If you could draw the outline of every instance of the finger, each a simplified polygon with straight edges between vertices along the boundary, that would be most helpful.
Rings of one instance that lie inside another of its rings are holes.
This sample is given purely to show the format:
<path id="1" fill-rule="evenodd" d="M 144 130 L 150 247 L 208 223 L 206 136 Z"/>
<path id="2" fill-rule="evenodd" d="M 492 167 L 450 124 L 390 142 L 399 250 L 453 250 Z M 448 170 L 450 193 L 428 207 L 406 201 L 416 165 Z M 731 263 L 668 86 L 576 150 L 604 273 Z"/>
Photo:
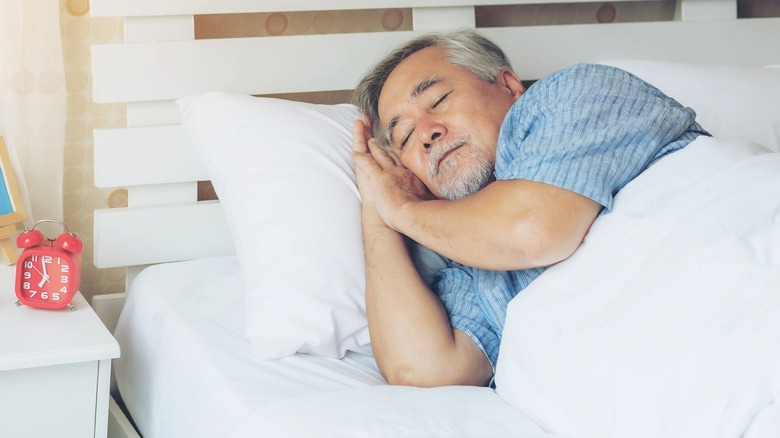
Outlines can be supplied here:
<path id="1" fill-rule="evenodd" d="M 361 119 L 356 119 L 353 124 L 353 128 L 352 147 L 355 152 L 363 153 L 367 153 L 369 150 L 367 145 L 367 141 L 366 132 L 367 131 L 365 122 Z"/>
<path id="2" fill-rule="evenodd" d="M 399 164 L 395 155 L 380 146 L 376 140 L 372 138 L 368 142 L 368 147 L 371 154 L 377 162 L 381 165 L 383 169 L 387 169 L 389 167 L 396 166 Z"/>
<path id="3" fill-rule="evenodd" d="M 396 154 L 390 148 L 382 147 L 379 143 L 375 138 L 371 138 L 368 142 L 369 149 L 372 155 L 376 157 L 386 157 L 390 159 L 397 166 L 402 166 L 400 160 Z"/>
<path id="4" fill-rule="evenodd" d="M 370 153 L 366 152 L 353 151 L 351 155 L 352 160 L 356 168 L 368 173 L 371 174 L 382 171 L 381 167 Z"/>
<path id="5" fill-rule="evenodd" d="M 367 144 L 368 140 L 374 136 L 371 128 L 372 124 L 368 116 L 366 115 L 362 115 L 354 121 L 353 128 L 353 148 L 358 147 L 362 151 L 368 151 Z"/>
<path id="6" fill-rule="evenodd" d="M 401 163 L 400 159 L 396 154 L 391 151 L 388 154 L 393 160 L 394 161 L 396 166 L 403 166 Z"/>

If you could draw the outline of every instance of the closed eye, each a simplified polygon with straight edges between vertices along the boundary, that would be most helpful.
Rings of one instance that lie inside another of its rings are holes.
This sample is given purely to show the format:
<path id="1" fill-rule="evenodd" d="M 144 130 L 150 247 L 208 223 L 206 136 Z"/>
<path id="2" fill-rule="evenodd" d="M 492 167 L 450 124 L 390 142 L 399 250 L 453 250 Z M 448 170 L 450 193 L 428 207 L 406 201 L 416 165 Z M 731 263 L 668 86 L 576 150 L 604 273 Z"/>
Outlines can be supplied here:
<path id="1" fill-rule="evenodd" d="M 403 148 L 406 144 L 414 131 L 414 129 L 412 129 L 403 137 L 401 143 L 400 142 L 400 147 Z"/>
<path id="2" fill-rule="evenodd" d="M 434 102 L 432 106 L 430 107 L 433 109 L 440 105 L 449 95 L 452 92 L 447 92 L 436 100 Z"/>

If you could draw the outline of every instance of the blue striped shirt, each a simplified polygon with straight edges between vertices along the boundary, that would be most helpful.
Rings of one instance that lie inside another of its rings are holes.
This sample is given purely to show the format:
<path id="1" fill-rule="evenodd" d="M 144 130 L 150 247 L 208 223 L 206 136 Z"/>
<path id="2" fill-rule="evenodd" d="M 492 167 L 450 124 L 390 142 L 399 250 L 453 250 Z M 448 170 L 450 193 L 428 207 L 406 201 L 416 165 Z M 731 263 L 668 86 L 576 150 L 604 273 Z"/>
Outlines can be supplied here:
<path id="1" fill-rule="evenodd" d="M 535 83 L 512 107 L 504 120 L 499 136 L 494 177 L 499 180 L 523 179 L 541 182 L 579 193 L 601 204 L 605 213 L 611 209 L 614 195 L 630 181 L 663 156 L 684 147 L 699 135 L 710 135 L 695 122 L 695 113 L 636 77 L 622 70 L 600 65 L 581 64 L 555 73 Z M 508 302 L 543 272 L 545 267 L 514 271 L 493 271 L 477 269 L 451 262 L 435 276 L 434 289 L 446 308 L 451 324 L 471 337 L 484 352 L 495 369 Z"/>

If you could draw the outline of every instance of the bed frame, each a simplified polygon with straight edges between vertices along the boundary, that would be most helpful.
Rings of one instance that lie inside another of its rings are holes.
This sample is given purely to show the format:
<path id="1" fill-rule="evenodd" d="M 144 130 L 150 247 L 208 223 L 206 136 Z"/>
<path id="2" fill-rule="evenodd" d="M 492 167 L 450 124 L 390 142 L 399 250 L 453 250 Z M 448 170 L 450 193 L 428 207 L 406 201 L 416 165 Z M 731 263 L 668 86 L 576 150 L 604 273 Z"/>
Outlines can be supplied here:
<path id="1" fill-rule="evenodd" d="M 584 0 L 340 0 L 91 0 L 92 17 L 124 17 L 125 43 L 93 45 L 92 50 L 93 99 L 98 103 L 127 103 L 127 129 L 94 129 L 94 184 L 101 188 L 125 187 L 128 191 L 128 207 L 95 211 L 94 223 L 94 264 L 99 268 L 128 267 L 127 283 L 146 265 L 235 253 L 232 240 L 218 201 L 198 201 L 198 182 L 209 178 L 185 137 L 174 100 L 191 94 L 216 90 L 262 95 L 351 89 L 368 67 L 393 46 L 425 31 L 477 26 L 475 7 L 490 5 L 580 3 Z M 674 21 L 479 28 L 505 49 L 522 79 L 537 79 L 553 71 L 580 62 L 595 62 L 613 59 L 640 59 L 747 65 L 768 65 L 780 62 L 776 51 L 760 41 L 780 41 L 780 18 L 737 19 L 737 0 L 678 0 Z M 413 30 L 385 32 L 195 40 L 195 15 L 211 14 L 364 9 L 369 8 L 411 8 Z M 124 300 L 124 294 L 95 295 L 93 306 L 109 328 L 113 330 Z M 113 403 L 109 436 L 137 436 Z"/>

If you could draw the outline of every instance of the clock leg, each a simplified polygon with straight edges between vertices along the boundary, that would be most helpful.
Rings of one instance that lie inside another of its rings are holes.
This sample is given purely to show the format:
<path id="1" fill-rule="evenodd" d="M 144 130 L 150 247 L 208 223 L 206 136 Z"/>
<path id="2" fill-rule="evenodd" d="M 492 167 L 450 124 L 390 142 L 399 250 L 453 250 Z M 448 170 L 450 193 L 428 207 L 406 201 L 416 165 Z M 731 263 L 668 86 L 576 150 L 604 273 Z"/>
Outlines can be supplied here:
<path id="1" fill-rule="evenodd" d="M 73 304 L 68 303 L 67 305 L 68 307 L 71 311 L 75 311 L 76 310 L 75 306 L 71 305 Z"/>

